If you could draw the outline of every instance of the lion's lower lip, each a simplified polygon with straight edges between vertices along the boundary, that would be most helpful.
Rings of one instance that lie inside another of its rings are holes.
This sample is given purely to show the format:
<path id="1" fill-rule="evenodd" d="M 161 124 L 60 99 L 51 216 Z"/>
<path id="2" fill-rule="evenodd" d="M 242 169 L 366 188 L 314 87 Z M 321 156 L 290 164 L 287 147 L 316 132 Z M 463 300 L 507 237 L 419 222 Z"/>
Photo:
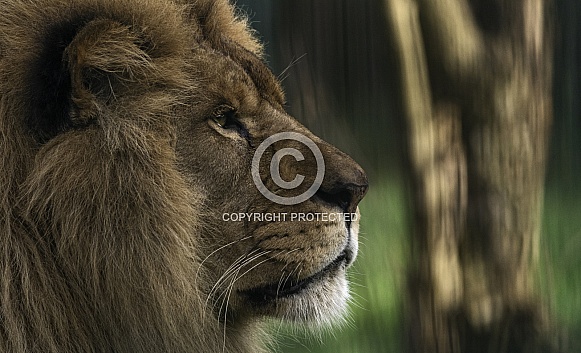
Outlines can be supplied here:
<path id="1" fill-rule="evenodd" d="M 298 281 L 292 282 L 290 281 L 284 285 L 280 285 L 279 283 L 267 285 L 240 292 L 253 302 L 260 303 L 268 302 L 274 300 L 291 296 L 299 293 L 306 288 L 312 283 L 316 282 L 325 276 L 329 273 L 350 262 L 351 254 L 345 249 L 340 255 L 320 271 L 308 277 Z"/>

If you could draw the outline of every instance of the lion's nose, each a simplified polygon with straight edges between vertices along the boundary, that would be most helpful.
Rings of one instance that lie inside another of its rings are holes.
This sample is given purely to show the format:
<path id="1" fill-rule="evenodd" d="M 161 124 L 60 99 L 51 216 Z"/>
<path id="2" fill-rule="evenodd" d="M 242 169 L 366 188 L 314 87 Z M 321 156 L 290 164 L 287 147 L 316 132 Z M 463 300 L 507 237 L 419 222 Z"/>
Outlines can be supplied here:
<path id="1" fill-rule="evenodd" d="M 338 151 L 334 151 L 339 153 L 335 153 L 331 156 L 327 155 L 325 177 L 323 183 L 315 195 L 325 201 L 337 205 L 346 213 L 355 213 L 357 206 L 368 190 L 368 179 L 366 174 L 360 166 L 347 155 Z"/>
<path id="2" fill-rule="evenodd" d="M 316 195 L 325 201 L 339 206 L 345 213 L 355 213 L 358 204 L 366 193 L 368 188 L 368 183 L 362 183 L 360 184 L 350 184 L 338 185 L 331 189 L 320 188 Z"/>

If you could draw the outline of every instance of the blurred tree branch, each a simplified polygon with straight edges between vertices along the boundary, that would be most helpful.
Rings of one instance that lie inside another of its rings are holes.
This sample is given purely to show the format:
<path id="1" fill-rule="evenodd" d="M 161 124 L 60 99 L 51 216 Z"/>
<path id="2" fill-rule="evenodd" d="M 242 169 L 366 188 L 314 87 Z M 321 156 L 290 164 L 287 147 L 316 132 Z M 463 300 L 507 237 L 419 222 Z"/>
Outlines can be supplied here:
<path id="1" fill-rule="evenodd" d="M 433 41 L 433 46 L 439 49 L 439 55 L 450 77 L 456 80 L 470 79 L 475 81 L 484 76 L 477 70 L 484 67 L 485 51 L 484 39 L 473 20 L 469 5 L 465 1 L 449 0 L 419 0 L 418 4 L 426 15 L 423 19 L 422 25 L 426 33 L 430 33 L 429 40 Z"/>

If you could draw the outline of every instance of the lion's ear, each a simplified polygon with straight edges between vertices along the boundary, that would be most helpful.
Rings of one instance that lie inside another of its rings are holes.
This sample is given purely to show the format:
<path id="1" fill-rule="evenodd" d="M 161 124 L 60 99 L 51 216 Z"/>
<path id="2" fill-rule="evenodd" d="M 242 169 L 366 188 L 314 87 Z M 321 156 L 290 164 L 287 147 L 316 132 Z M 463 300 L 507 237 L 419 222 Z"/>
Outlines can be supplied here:
<path id="1" fill-rule="evenodd" d="M 123 96 L 126 90 L 135 89 L 137 85 L 147 84 L 154 78 L 155 72 L 150 55 L 153 44 L 148 42 L 146 38 L 140 36 L 127 26 L 110 20 L 93 20 L 84 26 L 65 50 L 63 58 L 69 72 L 71 81 L 71 96 L 74 106 L 81 110 L 91 109 L 96 100 L 105 102 L 118 96 Z"/>
<path id="2" fill-rule="evenodd" d="M 111 109 L 117 109 L 119 104 L 129 104 L 129 97 L 135 98 L 145 96 L 153 90 L 159 90 L 168 83 L 170 70 L 160 63 L 168 60 L 170 53 L 165 53 L 162 45 L 156 45 L 148 35 L 133 27 L 112 20 L 98 19 L 87 24 L 81 29 L 64 52 L 64 57 L 71 80 L 71 109 L 69 113 L 74 124 L 86 124 L 91 122 L 98 114 Z M 175 67 L 172 72 L 178 71 Z"/>
<path id="3" fill-rule="evenodd" d="M 31 125 L 41 140 L 46 141 L 62 132 L 73 128 L 86 126 L 95 123 L 109 111 L 119 111 L 123 104 L 134 102 L 139 97 L 145 97 L 153 91 L 169 91 L 181 78 L 176 77 L 184 45 L 182 41 L 175 39 L 180 37 L 178 32 L 174 38 L 158 29 L 107 19 L 94 19 L 76 27 L 71 25 L 49 40 L 50 49 L 44 51 L 47 55 L 41 56 L 42 68 L 39 75 L 32 79 L 42 92 L 35 97 Z M 158 105 L 166 103 L 161 99 Z"/>

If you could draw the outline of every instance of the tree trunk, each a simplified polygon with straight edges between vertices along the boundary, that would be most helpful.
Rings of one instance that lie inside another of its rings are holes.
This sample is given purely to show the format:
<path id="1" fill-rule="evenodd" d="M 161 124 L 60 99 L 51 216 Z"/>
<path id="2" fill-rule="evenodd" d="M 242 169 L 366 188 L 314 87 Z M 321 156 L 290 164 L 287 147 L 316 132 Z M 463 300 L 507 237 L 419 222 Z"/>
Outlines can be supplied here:
<path id="1" fill-rule="evenodd" d="M 398 52 L 402 77 L 402 91 L 408 128 L 409 156 L 414 185 L 414 261 L 410 275 L 409 324 L 411 335 L 410 345 L 413 352 L 551 352 L 556 350 L 549 337 L 545 311 L 535 296 L 533 277 L 537 264 L 546 151 L 552 114 L 551 89 L 551 39 L 546 3 L 542 0 L 386 0 L 386 10 Z"/>

